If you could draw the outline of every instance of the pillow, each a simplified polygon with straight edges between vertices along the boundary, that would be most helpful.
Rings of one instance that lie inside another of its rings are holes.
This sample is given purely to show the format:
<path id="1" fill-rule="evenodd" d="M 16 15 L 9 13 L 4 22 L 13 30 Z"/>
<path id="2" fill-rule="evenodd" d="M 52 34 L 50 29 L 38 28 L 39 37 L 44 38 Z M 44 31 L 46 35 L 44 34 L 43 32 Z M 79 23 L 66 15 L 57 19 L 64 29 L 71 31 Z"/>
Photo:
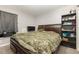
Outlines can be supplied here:
<path id="1" fill-rule="evenodd" d="M 40 29 L 37 31 L 41 31 L 39 32 L 44 31 L 44 29 Z"/>

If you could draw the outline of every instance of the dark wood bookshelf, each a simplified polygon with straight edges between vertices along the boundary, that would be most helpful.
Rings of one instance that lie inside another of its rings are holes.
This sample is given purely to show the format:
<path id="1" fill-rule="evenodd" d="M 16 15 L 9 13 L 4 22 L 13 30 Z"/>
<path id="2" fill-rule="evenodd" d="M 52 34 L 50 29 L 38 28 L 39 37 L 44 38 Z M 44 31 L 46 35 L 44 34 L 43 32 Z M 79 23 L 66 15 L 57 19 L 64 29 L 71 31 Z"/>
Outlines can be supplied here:
<path id="1" fill-rule="evenodd" d="M 63 38 L 62 45 L 73 48 L 76 48 L 76 13 L 72 13 L 74 14 L 70 14 L 62 15 L 62 19 L 61 17 L 62 21 L 61 34 L 62 40 Z M 70 18 L 72 19 L 69 19 Z M 63 30 L 62 31 L 62 29 L 63 29 Z M 73 31 L 73 29 L 74 29 L 74 30 Z M 64 37 L 64 35 L 65 35 L 65 36 Z M 72 35 L 72 36 L 71 37 L 71 35 Z M 68 40 L 65 40 L 66 39 Z"/>

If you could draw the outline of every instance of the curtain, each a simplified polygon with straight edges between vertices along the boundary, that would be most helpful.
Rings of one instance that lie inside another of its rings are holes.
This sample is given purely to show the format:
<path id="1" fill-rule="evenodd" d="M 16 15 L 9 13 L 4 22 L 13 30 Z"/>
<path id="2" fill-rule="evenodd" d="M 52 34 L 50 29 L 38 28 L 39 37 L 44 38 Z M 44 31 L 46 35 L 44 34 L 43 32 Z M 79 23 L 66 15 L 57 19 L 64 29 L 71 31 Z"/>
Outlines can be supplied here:
<path id="1" fill-rule="evenodd" d="M 1 12 L 0 27 L 1 29 L 0 28 L 0 32 L 16 32 L 17 30 L 17 15 L 5 12 Z"/>

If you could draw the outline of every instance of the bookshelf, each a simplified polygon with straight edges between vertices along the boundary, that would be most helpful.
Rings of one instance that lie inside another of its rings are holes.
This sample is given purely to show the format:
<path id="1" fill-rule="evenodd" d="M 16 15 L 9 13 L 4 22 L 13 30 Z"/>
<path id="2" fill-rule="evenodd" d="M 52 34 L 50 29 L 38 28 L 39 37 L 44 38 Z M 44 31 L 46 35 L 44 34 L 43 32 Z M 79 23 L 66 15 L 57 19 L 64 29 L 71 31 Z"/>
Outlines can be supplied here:
<path id="1" fill-rule="evenodd" d="M 63 38 L 62 45 L 73 48 L 76 48 L 76 13 L 74 13 L 70 14 L 62 15 L 62 21 L 61 34 L 62 40 Z"/>

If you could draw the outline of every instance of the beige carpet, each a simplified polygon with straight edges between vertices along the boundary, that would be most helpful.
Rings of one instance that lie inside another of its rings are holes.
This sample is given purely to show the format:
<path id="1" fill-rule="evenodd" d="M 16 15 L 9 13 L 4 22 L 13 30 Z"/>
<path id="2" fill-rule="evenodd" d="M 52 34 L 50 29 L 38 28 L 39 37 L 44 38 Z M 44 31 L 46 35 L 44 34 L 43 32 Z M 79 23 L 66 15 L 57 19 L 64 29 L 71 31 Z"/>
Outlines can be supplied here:
<path id="1" fill-rule="evenodd" d="M 75 49 L 63 46 L 60 46 L 60 47 L 57 53 L 60 54 L 79 54 L 79 51 L 78 51 Z"/>
<path id="2" fill-rule="evenodd" d="M 12 50 L 11 50 L 9 45 L 5 45 L 7 46 L 0 47 L 0 54 L 13 54 Z"/>
<path id="3" fill-rule="evenodd" d="M 11 51 L 9 44 L 10 46 L 10 37 L 1 37 L 0 40 L 0 54 L 12 54 L 13 53 L 12 50 Z"/>
<path id="4" fill-rule="evenodd" d="M 12 50 L 10 48 L 10 38 L 8 37 L 4 38 L 0 38 L 0 54 L 13 54 Z M 76 50 L 68 47 L 60 46 L 59 50 L 58 50 L 57 54 L 79 54 L 79 52 Z"/>
<path id="5" fill-rule="evenodd" d="M 0 40 L 0 47 L 5 46 L 10 44 L 10 37 L 1 37 Z"/>
<path id="6" fill-rule="evenodd" d="M 58 54 L 78 54 L 79 52 L 74 49 L 62 46 L 61 45 L 57 53 Z M 5 45 L 7 46 L 0 47 L 0 54 L 13 54 L 12 50 L 10 49 L 10 45 Z"/>

